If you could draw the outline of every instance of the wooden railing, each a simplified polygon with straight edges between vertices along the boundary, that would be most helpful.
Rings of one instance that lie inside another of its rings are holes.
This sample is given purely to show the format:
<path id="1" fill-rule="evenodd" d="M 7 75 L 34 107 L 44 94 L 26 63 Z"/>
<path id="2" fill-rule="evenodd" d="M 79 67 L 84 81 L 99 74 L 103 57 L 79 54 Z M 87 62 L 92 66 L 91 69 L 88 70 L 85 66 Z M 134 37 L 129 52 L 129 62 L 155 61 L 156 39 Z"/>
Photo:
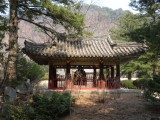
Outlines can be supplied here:
<path id="1" fill-rule="evenodd" d="M 110 89 L 114 89 L 119 88 L 119 83 L 120 85 L 118 78 L 108 78 L 105 80 L 96 80 L 96 76 L 95 79 L 94 79 L 93 75 L 88 75 L 84 78 L 82 78 L 78 80 L 76 79 L 65 79 L 65 76 L 57 76 L 57 88 L 67 89 L 76 88 L 101 88 L 101 89 L 105 88 Z"/>
<path id="2" fill-rule="evenodd" d="M 66 83 L 65 76 L 59 75 L 61 76 L 57 76 L 57 81 L 56 79 L 57 83 L 57 88 L 64 88 L 65 86 L 65 81 Z"/>

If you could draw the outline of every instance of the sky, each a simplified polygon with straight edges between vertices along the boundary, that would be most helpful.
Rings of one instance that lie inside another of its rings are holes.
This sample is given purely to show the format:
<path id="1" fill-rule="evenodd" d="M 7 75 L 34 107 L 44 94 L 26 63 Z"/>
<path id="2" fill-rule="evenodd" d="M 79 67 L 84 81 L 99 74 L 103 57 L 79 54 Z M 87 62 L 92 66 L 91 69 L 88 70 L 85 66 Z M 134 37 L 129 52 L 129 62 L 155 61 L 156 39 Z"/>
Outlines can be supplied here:
<path id="1" fill-rule="evenodd" d="M 129 6 L 130 0 L 82 0 L 86 3 L 89 4 L 93 3 L 91 4 L 95 4 L 102 7 L 108 7 L 113 9 L 114 10 L 120 8 L 122 8 L 124 10 L 129 10 L 135 13 L 137 12 L 135 11 L 130 7 Z"/>

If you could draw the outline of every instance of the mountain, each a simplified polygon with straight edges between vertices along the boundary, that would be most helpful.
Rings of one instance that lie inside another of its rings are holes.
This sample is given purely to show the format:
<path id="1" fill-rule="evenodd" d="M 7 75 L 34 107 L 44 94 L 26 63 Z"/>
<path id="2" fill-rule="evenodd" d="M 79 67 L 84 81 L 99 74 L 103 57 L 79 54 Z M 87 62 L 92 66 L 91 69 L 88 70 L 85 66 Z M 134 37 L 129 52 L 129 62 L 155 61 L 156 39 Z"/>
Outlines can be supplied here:
<path id="1" fill-rule="evenodd" d="M 85 31 L 92 33 L 92 36 L 90 37 L 104 37 L 108 34 L 108 30 L 115 26 L 116 26 L 117 21 L 121 15 L 122 15 L 127 11 L 123 11 L 122 9 L 113 10 L 110 8 L 106 7 L 102 7 L 94 5 L 89 5 L 85 4 L 81 7 L 80 12 L 82 12 L 84 14 L 85 18 Z M 24 45 L 24 40 L 29 40 L 34 42 L 41 43 L 50 41 L 50 38 L 46 35 L 39 29 L 33 25 L 24 21 L 20 21 L 19 26 L 18 37 L 19 35 L 19 41 L 20 47 L 23 47 Z M 52 27 L 59 31 L 63 33 L 65 31 L 58 25 L 54 25 L 50 27 Z M 52 23 L 51 20 L 47 20 L 46 18 L 40 18 L 39 21 L 44 21 L 47 23 Z M 7 43 L 7 41 L 8 37 L 6 37 L 4 41 Z"/>
<path id="2" fill-rule="evenodd" d="M 115 26 L 119 17 L 123 15 L 126 11 L 124 11 L 121 9 L 113 10 L 110 8 L 106 7 L 102 7 L 94 5 L 90 5 L 84 4 L 82 7 L 81 11 L 85 16 L 85 22 L 86 30 L 92 32 L 93 36 L 91 37 L 99 37 L 106 36 L 108 34 L 108 30 Z"/>

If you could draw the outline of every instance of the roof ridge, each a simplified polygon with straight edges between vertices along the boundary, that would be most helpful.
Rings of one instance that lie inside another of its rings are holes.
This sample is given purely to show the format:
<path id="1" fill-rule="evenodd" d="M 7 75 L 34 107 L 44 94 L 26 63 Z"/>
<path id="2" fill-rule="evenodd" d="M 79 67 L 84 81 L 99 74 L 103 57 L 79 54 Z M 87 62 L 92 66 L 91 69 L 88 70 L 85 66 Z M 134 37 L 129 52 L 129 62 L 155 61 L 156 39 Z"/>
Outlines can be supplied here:
<path id="1" fill-rule="evenodd" d="M 143 44 L 142 43 L 132 42 L 126 42 L 124 43 L 117 43 L 117 45 L 118 47 L 123 46 L 143 46 Z"/>
<path id="2" fill-rule="evenodd" d="M 118 44 L 114 42 L 111 38 L 109 34 L 108 35 L 107 40 L 109 44 L 113 47 L 117 45 Z"/>
<path id="3" fill-rule="evenodd" d="M 43 43 L 36 43 L 29 41 L 25 40 L 24 42 L 25 46 L 40 47 L 44 47 L 52 45 L 50 44 L 52 43 L 47 42 Z"/>

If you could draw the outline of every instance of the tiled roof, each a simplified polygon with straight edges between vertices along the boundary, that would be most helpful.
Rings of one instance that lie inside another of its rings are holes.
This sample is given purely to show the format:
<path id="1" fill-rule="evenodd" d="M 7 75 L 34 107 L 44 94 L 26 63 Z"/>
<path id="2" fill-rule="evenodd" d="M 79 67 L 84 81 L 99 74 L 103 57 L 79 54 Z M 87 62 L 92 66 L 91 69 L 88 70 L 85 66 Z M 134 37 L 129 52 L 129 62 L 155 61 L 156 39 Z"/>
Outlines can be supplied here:
<path id="1" fill-rule="evenodd" d="M 138 44 L 134 42 L 130 43 L 120 43 L 116 44 L 111 41 L 112 40 L 106 39 L 89 39 L 83 40 L 80 39 L 76 40 L 60 40 L 58 41 L 54 44 L 39 44 L 26 41 L 25 42 L 25 47 L 23 48 L 23 52 L 29 55 L 30 54 L 40 56 L 44 56 L 58 58 L 84 58 L 95 58 L 93 57 L 100 58 L 113 58 L 118 57 L 131 56 L 136 54 L 143 53 L 145 50 L 145 46 L 144 48 L 142 44 Z"/>

